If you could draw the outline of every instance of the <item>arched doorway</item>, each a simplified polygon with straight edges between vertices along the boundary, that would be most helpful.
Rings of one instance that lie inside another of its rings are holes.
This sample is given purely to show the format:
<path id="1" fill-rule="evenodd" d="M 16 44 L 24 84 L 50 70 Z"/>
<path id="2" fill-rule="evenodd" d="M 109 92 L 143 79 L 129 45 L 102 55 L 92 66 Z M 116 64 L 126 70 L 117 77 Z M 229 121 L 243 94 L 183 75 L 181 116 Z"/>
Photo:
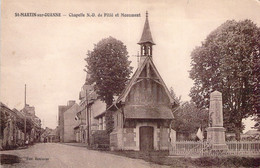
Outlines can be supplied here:
<path id="1" fill-rule="evenodd" d="M 144 126 L 140 127 L 139 135 L 140 139 L 140 150 L 143 151 L 149 151 L 154 150 L 154 128 L 149 126 Z"/>

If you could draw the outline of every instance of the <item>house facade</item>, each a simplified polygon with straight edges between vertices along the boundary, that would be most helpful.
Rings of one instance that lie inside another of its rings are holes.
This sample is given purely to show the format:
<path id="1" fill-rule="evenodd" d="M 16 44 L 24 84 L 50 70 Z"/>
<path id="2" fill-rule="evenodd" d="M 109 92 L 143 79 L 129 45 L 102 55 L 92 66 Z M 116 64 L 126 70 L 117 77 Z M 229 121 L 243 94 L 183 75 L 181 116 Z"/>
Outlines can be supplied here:
<path id="1" fill-rule="evenodd" d="M 111 150 L 134 150 L 138 151 L 163 150 L 168 150 L 168 145 L 170 138 L 170 124 L 173 118 L 172 109 L 174 105 L 174 101 L 153 62 L 152 46 L 156 44 L 153 42 L 148 19 L 148 14 L 147 12 L 143 32 L 139 43 L 141 50 L 141 54 L 138 68 L 128 84 L 115 103 L 110 109 L 114 111 L 113 115 L 114 121 L 114 129 L 110 136 L 110 146 Z"/>
<path id="2" fill-rule="evenodd" d="M 64 139 L 63 142 L 76 142 L 76 138 L 74 128 L 76 126 L 79 124 L 79 121 L 75 120 L 75 117 L 79 109 L 79 105 L 74 101 L 73 105 L 71 105 L 71 107 L 67 110 L 64 112 L 64 137 L 63 135 Z M 55 135 L 54 132 L 51 134 Z"/>
<path id="3" fill-rule="evenodd" d="M 87 83 L 89 82 L 85 82 L 85 83 L 82 87 L 80 92 L 79 93 L 79 98 L 80 102 L 79 105 L 79 109 L 76 115 L 76 119 L 79 120 L 79 124 L 76 126 L 74 128 L 75 133 L 76 137 L 76 142 L 84 143 L 88 143 L 89 141 L 89 136 L 90 128 L 89 126 L 91 122 L 90 116 L 91 117 L 91 111 L 90 107 L 95 99 L 96 99 L 96 96 L 94 90 L 94 86 L 90 84 Z M 89 76 L 87 76 L 86 81 L 88 77 Z"/>
<path id="4" fill-rule="evenodd" d="M 0 149 L 11 149 L 19 146 L 23 146 L 27 141 L 30 144 L 37 142 L 40 142 L 41 128 L 41 121 L 35 114 L 35 107 L 27 105 L 26 103 L 24 108 L 20 111 L 16 110 L 15 108 L 11 110 L 11 109 L 1 102 L 0 103 L 0 111 L 1 115 L 0 118 L 2 119 L 1 123 L 0 144 Z"/>
<path id="5" fill-rule="evenodd" d="M 26 118 L 25 123 L 27 132 L 26 137 L 27 140 L 28 138 L 29 143 L 40 142 L 41 128 L 41 121 L 35 114 L 35 107 L 33 106 L 28 105 L 30 104 L 25 104 L 25 106 L 21 111 L 21 112 Z"/>
<path id="6" fill-rule="evenodd" d="M 63 105 L 59 106 L 59 114 L 58 127 L 59 141 L 62 142 L 75 142 L 76 140 L 76 138 L 74 128 L 76 126 L 79 124 L 79 121 L 75 120 L 75 117 L 79 109 L 79 106 L 75 101 L 71 100 L 69 101 L 68 101 L 67 105 Z"/>
<path id="7" fill-rule="evenodd" d="M 89 84 L 87 81 L 82 87 L 82 88 L 79 94 L 80 103 L 79 106 L 79 110 L 77 114 L 77 118 L 80 122 L 79 125 L 74 128 L 76 136 L 76 141 L 79 142 L 83 143 L 87 143 L 91 146 L 95 145 L 97 143 L 96 139 L 103 139 L 103 136 L 104 138 L 106 133 L 105 131 L 106 127 L 105 123 L 105 119 L 106 103 L 102 101 L 94 90 L 94 84 Z M 87 75 L 87 80 L 89 77 L 89 75 Z M 109 139 L 109 137 L 106 138 Z"/>
<path id="8" fill-rule="evenodd" d="M 59 106 L 58 107 L 58 128 L 59 140 L 60 142 L 64 142 L 64 112 L 71 106 L 67 105 L 61 105 Z"/>

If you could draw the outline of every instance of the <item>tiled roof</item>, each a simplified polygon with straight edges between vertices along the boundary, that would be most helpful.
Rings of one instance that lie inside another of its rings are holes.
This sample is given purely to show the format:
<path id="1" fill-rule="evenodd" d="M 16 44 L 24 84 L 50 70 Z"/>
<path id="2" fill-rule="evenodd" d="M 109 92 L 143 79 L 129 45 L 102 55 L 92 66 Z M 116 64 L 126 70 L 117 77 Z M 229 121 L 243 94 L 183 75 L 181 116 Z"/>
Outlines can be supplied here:
<path id="1" fill-rule="evenodd" d="M 128 105 L 130 106 L 126 106 L 124 109 L 125 118 L 130 119 L 172 119 L 174 118 L 171 110 L 170 107 L 165 106 L 163 105 L 159 106 L 145 105 Z"/>

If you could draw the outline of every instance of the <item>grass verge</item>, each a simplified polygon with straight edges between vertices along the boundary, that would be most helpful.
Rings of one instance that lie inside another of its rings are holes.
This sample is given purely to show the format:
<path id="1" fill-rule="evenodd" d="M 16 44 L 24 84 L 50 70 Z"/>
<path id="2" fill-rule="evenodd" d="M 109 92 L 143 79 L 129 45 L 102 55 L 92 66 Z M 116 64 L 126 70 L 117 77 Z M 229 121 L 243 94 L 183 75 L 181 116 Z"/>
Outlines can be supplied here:
<path id="1" fill-rule="evenodd" d="M 143 152 L 132 151 L 106 151 L 109 153 L 113 154 L 127 157 L 135 159 L 142 159 L 148 162 L 149 162 L 161 165 L 165 165 L 173 167 L 254 167 L 260 167 L 260 157 L 240 157 L 236 156 L 220 157 L 203 157 L 199 158 L 181 157 L 169 157 L 168 152 L 166 151 Z"/>

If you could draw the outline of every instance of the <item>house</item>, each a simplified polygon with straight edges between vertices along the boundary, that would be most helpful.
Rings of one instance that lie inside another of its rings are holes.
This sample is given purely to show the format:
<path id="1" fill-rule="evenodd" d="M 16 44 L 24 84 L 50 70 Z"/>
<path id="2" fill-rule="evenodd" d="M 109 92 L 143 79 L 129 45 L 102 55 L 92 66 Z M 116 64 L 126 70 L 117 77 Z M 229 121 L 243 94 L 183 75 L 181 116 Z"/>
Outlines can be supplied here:
<path id="1" fill-rule="evenodd" d="M 66 106 L 62 105 L 63 106 L 59 106 L 59 116 L 58 129 L 60 142 L 75 142 L 76 140 L 75 134 L 74 127 L 78 125 L 79 121 L 75 120 L 75 117 L 79 109 L 79 106 L 75 101 L 69 100 Z"/>
<path id="2" fill-rule="evenodd" d="M 27 139 L 29 143 L 40 142 L 41 128 L 41 121 L 35 114 L 35 107 L 33 106 L 28 105 L 30 104 L 25 104 L 25 106 L 20 112 L 25 116 L 26 134 L 26 139 Z"/>
<path id="3" fill-rule="evenodd" d="M 47 143 L 46 142 L 52 143 L 55 142 L 59 142 L 58 131 L 58 126 L 54 129 L 53 129 L 46 127 L 46 128 L 42 130 L 41 138 L 41 142 Z"/>
<path id="4" fill-rule="evenodd" d="M 58 127 L 59 131 L 58 129 L 59 136 L 59 140 L 60 142 L 64 142 L 64 112 L 72 105 L 68 103 L 67 105 L 62 105 L 58 106 Z"/>
<path id="5" fill-rule="evenodd" d="M 17 129 L 15 130 L 17 131 L 16 134 L 16 143 L 18 146 L 22 146 L 24 143 L 25 142 L 24 137 L 24 128 L 25 114 L 22 114 L 22 112 L 17 110 L 18 109 L 14 108 L 11 110 L 17 115 L 16 122 Z"/>
<path id="6" fill-rule="evenodd" d="M 85 83 L 82 87 L 80 92 L 79 93 L 79 101 L 80 99 L 78 114 L 77 112 L 76 119 L 81 121 L 80 122 L 75 128 L 74 128 L 76 136 L 76 141 L 79 142 L 83 143 L 87 143 L 89 135 L 88 133 L 90 128 L 86 126 L 89 125 L 90 119 L 88 111 L 90 104 L 92 104 L 94 98 L 95 99 L 96 99 L 96 95 L 94 93 L 94 86 L 90 84 L 86 81 Z M 87 80 L 88 76 L 87 74 L 86 80 Z"/>
<path id="7" fill-rule="evenodd" d="M 41 142 L 49 142 L 48 138 L 49 134 L 54 130 L 48 127 L 46 127 L 46 128 L 42 130 L 41 137 Z"/>
<path id="8" fill-rule="evenodd" d="M 87 75 L 86 80 L 86 83 L 83 85 L 81 90 L 79 94 L 80 104 L 79 102 L 80 107 L 78 113 L 77 112 L 77 117 L 80 121 L 79 125 L 74 128 L 76 136 L 76 141 L 79 142 L 83 143 L 87 143 L 91 146 L 95 145 L 97 143 L 96 139 L 103 139 L 103 137 L 107 137 L 107 142 L 110 138 L 106 135 L 105 128 L 106 130 L 105 123 L 105 117 L 104 115 L 106 110 L 106 106 L 105 102 L 102 101 L 94 90 L 94 84 L 88 84 L 87 80 L 89 77 L 89 75 Z"/>
<path id="9" fill-rule="evenodd" d="M 138 151 L 163 150 L 168 150 L 169 144 L 170 129 L 170 124 L 173 119 L 172 108 L 175 104 L 173 99 L 171 96 L 169 91 L 155 66 L 153 62 L 153 52 L 152 48 L 155 43 L 154 43 L 150 29 L 148 18 L 148 13 L 146 13 L 146 19 L 141 39 L 138 43 L 141 49 L 141 54 L 138 68 L 135 72 L 130 81 L 117 100 L 109 109 L 115 111 L 113 112 L 114 124 L 114 129 L 110 136 L 110 146 L 111 150 L 134 150 Z"/>
<path id="10" fill-rule="evenodd" d="M 8 149 L 16 147 L 16 143 L 17 139 L 16 133 L 18 128 L 17 125 L 17 118 L 18 118 L 17 114 L 4 104 L 1 102 L 0 101 L 1 108 L 0 106 L 1 118 L 1 132 L 0 137 L 1 135 L 0 144 L 0 149 Z"/>
<path id="11" fill-rule="evenodd" d="M 70 108 L 64 112 L 64 142 L 76 142 L 76 139 L 74 131 L 74 127 L 78 125 L 79 121 L 75 120 L 75 117 L 78 111 L 79 107 L 79 105 L 74 101 Z"/>
<path id="12" fill-rule="evenodd" d="M 48 142 L 52 143 L 55 142 L 59 142 L 58 133 L 58 127 L 57 127 L 51 131 L 50 134 L 49 133 L 47 137 L 48 139 L 47 138 Z"/>
<path id="13" fill-rule="evenodd" d="M 1 121 L 0 148 L 3 149 L 13 148 L 24 145 L 25 141 L 28 140 L 28 143 L 33 143 L 38 142 L 40 141 L 41 127 L 41 121 L 35 114 L 35 108 L 26 104 L 24 108 L 20 111 L 16 110 L 15 108 L 11 110 L 11 109 L 1 102 L 0 103 Z"/>

